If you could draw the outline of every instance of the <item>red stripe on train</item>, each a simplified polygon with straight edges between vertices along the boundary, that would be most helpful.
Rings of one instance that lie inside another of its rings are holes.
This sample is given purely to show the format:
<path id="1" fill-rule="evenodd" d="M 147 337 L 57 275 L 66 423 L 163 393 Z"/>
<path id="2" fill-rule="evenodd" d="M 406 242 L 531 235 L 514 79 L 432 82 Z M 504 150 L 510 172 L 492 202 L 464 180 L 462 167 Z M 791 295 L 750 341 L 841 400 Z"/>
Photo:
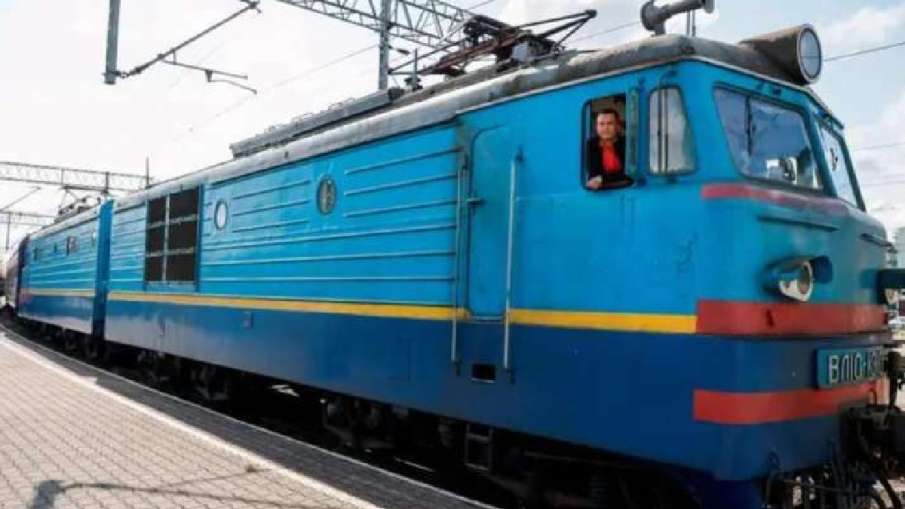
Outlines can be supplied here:
<path id="1" fill-rule="evenodd" d="M 858 385 L 819 390 L 815 389 L 806 389 L 771 392 L 759 392 L 743 393 L 702 390 L 695 390 L 693 397 L 693 414 L 696 421 L 733 425 L 746 425 L 761 424 L 835 415 L 839 413 L 841 408 L 847 405 L 877 400 L 877 392 L 876 381 Z"/>
<path id="2" fill-rule="evenodd" d="M 796 209 L 808 209 L 837 214 L 842 214 L 846 212 L 846 206 L 841 200 L 785 191 L 747 184 L 710 184 L 702 187 L 701 195 L 704 200 L 721 199 L 745 199 L 764 202 Z"/>
<path id="3" fill-rule="evenodd" d="M 871 304 L 776 303 L 700 300 L 697 309 L 697 332 L 704 334 L 751 335 L 842 334 L 880 331 L 885 329 L 886 321 L 886 312 L 884 306 Z"/>

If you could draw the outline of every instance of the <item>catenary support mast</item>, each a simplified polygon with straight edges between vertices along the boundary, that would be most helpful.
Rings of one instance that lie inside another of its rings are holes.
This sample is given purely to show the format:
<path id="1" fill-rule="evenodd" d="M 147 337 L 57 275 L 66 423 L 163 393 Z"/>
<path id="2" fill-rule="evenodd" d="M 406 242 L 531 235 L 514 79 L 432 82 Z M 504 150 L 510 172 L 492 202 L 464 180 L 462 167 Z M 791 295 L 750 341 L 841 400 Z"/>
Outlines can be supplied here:
<path id="1" fill-rule="evenodd" d="M 379 69 L 378 86 L 379 90 L 386 90 L 388 87 L 389 65 L 390 41 L 390 35 L 391 23 L 390 18 L 391 0 L 381 0 L 381 22 L 379 36 Z"/>

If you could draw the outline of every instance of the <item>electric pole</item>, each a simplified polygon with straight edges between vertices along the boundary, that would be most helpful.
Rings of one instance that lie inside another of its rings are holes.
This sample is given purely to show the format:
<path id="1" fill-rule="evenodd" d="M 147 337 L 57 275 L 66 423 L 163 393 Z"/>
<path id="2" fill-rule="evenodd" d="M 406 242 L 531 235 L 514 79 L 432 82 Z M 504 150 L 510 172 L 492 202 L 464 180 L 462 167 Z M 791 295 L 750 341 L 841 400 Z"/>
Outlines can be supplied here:
<path id="1" fill-rule="evenodd" d="M 379 35 L 379 63 L 378 90 L 386 90 L 388 87 L 389 63 L 390 41 L 390 35 L 391 23 L 390 18 L 391 0 L 381 0 L 381 23 Z"/>

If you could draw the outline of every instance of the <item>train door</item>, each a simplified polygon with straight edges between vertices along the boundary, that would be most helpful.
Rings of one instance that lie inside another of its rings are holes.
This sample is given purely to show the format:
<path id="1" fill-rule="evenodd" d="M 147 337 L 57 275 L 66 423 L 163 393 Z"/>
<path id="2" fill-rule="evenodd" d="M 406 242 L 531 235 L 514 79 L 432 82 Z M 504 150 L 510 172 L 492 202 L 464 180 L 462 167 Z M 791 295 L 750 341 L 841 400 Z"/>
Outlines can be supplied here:
<path id="1" fill-rule="evenodd" d="M 509 233 L 511 226 L 509 221 L 511 201 L 511 174 L 517 150 L 508 127 L 496 127 L 479 132 L 474 138 L 471 146 L 472 164 L 470 190 L 467 202 L 469 206 L 469 227 L 466 299 L 468 312 L 474 320 L 500 321 L 504 318 L 506 303 L 507 261 Z"/>

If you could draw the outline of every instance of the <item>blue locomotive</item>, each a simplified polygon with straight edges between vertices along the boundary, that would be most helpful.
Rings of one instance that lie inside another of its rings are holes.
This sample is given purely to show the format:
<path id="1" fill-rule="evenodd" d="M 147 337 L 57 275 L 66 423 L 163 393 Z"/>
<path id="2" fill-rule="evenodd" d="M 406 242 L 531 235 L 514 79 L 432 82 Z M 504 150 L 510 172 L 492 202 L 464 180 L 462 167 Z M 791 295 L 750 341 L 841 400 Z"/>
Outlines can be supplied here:
<path id="1" fill-rule="evenodd" d="M 415 92 L 394 90 L 293 122 L 232 146 L 237 158 L 84 212 L 28 237 L 8 279 L 21 281 L 15 298 L 19 317 L 65 331 L 93 353 L 125 344 L 162 372 L 176 368 L 214 398 L 225 397 L 252 377 L 283 381 L 323 401 L 323 423 L 350 443 L 368 448 L 430 446 L 510 488 L 534 504 L 567 502 L 585 507 L 795 507 L 850 508 L 879 497 L 875 489 L 905 451 L 905 418 L 893 405 L 904 367 L 892 349 L 884 310 L 891 290 L 905 285 L 903 273 L 884 268 L 887 239 L 881 224 L 866 214 L 840 122 L 808 86 L 820 72 L 819 40 L 806 25 L 733 44 L 667 34 L 595 53 L 568 53 L 503 70 L 491 68 Z M 600 119 L 608 115 L 620 137 L 619 170 L 593 149 Z M 602 166 L 604 185 L 590 184 Z"/>

